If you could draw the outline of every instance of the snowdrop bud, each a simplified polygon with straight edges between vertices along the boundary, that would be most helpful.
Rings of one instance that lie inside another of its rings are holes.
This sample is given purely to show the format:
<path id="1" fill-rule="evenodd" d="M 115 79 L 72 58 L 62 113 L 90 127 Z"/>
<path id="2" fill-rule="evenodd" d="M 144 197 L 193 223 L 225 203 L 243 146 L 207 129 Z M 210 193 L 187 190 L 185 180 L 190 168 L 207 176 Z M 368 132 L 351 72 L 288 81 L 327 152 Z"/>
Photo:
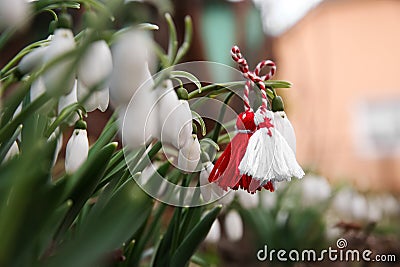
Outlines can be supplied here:
<path id="1" fill-rule="evenodd" d="M 228 240 L 232 241 L 233 242 L 237 241 L 241 239 L 243 235 L 243 223 L 241 218 L 238 212 L 234 210 L 232 210 L 226 215 L 225 220 L 225 229 L 227 236 Z"/>
<path id="2" fill-rule="evenodd" d="M 89 145 L 87 134 L 87 131 L 84 129 L 75 129 L 72 134 L 67 144 L 66 148 L 65 165 L 65 169 L 68 174 L 71 174 L 78 170 L 81 165 L 86 161 L 88 155 Z"/>
<path id="3" fill-rule="evenodd" d="M 353 214 L 352 205 L 351 206 L 353 195 L 353 190 L 349 188 L 344 188 L 339 191 L 335 196 L 334 200 L 333 201 L 333 208 L 341 215 L 346 218 L 351 218 Z"/>
<path id="4" fill-rule="evenodd" d="M 46 46 L 43 46 L 36 48 L 33 50 L 28 54 L 22 58 L 22 59 L 18 65 L 18 70 L 23 74 L 29 73 L 30 72 L 43 63 L 43 60 L 48 47 Z"/>
<path id="5" fill-rule="evenodd" d="M 73 59 L 64 59 L 58 62 L 49 69 L 43 74 L 44 83 L 49 93 L 56 94 L 65 94 L 70 93 L 74 85 L 75 73 L 73 69 L 74 65 Z M 72 31 L 68 29 L 56 29 L 54 35 L 51 40 L 47 50 L 44 57 L 44 63 L 47 63 L 70 51 L 75 48 L 75 43 Z"/>
<path id="6" fill-rule="evenodd" d="M 102 87 L 108 87 L 108 85 L 104 85 L 112 71 L 112 59 L 111 52 L 107 44 L 104 40 L 100 40 L 92 43 L 85 52 L 85 53 L 79 63 L 77 71 L 78 78 L 82 84 L 86 87 L 90 89 L 102 83 Z"/>
<path id="7" fill-rule="evenodd" d="M 268 191 L 264 191 L 264 189 L 261 193 L 261 202 L 264 209 L 271 209 L 276 206 L 277 200 L 277 195 L 276 193 L 272 193 Z"/>
<path id="8" fill-rule="evenodd" d="M 121 34 L 111 47 L 113 63 L 114 67 L 110 79 L 110 91 L 111 99 L 118 105 L 128 105 L 129 101 L 136 91 L 149 77 L 149 65 L 151 69 L 154 61 L 154 55 L 147 52 L 147 49 L 150 45 L 150 40 L 145 32 L 138 30 L 130 30 Z"/>
<path id="9" fill-rule="evenodd" d="M 21 27 L 25 25 L 29 16 L 29 6 L 26 0 L 0 0 L 0 29 L 3 29 L 7 27 Z"/>
<path id="10" fill-rule="evenodd" d="M 200 155 L 201 153 L 200 144 L 197 138 L 197 136 L 193 135 L 193 136 L 189 138 L 184 147 L 179 150 L 178 159 L 178 167 L 182 170 L 186 172 L 193 172 L 195 171 L 199 161 L 200 161 Z"/>
<path id="11" fill-rule="evenodd" d="M 279 112 L 274 112 L 274 118 L 273 123 L 275 127 L 281 134 L 287 142 L 290 147 L 293 151 L 295 154 L 296 152 L 296 138 L 295 134 L 294 129 L 291 123 L 288 119 L 286 113 L 283 111 L 277 111 Z"/>
<path id="12" fill-rule="evenodd" d="M 15 140 L 5 156 L 4 161 L 5 162 L 9 160 L 15 156 L 19 154 L 19 149 L 18 145 L 16 141 Z"/>
<path id="13" fill-rule="evenodd" d="M 204 201 L 208 202 L 211 199 L 212 195 L 221 196 L 222 196 L 224 192 L 223 189 L 216 184 L 215 183 L 211 183 L 207 180 L 214 166 L 210 161 L 209 163 L 209 161 L 204 164 L 204 168 L 201 170 L 199 178 L 201 195 L 202 195 Z"/>
<path id="14" fill-rule="evenodd" d="M 162 86 L 156 90 L 158 98 L 157 101 L 157 109 L 155 110 L 159 115 L 160 136 L 157 137 L 163 142 L 171 144 L 178 149 L 180 149 L 184 146 L 186 141 L 190 139 L 192 135 L 192 114 L 188 102 L 184 100 L 179 100 L 173 88 L 172 80 L 166 80 Z"/>
<path id="15" fill-rule="evenodd" d="M 216 219 L 213 223 L 208 234 L 207 235 L 205 239 L 205 242 L 212 243 L 216 243 L 220 240 L 221 234 L 221 229 L 219 221 Z"/>
<path id="16" fill-rule="evenodd" d="M 90 91 L 79 79 L 77 82 L 77 97 L 78 101 L 82 104 L 87 112 L 91 112 L 95 110 L 96 109 L 98 109 L 103 112 L 108 108 L 109 100 L 109 89 L 107 88 L 103 88 L 103 89 L 91 92 Z M 91 95 L 88 97 L 89 93 Z"/>
<path id="17" fill-rule="evenodd" d="M 77 82 L 76 79 L 72 90 L 69 94 L 61 96 L 59 99 L 58 106 L 58 114 L 60 114 L 61 113 L 63 109 L 72 104 L 77 103 Z M 73 114 L 69 120 L 69 125 L 73 125 L 75 122 L 79 120 L 79 117 L 77 113 L 73 113 Z"/>
<path id="18" fill-rule="evenodd" d="M 246 191 L 242 190 L 238 190 L 236 193 L 237 197 L 238 195 L 238 200 L 241 206 L 246 209 L 254 208 L 258 206 L 259 202 L 259 195 L 257 194 L 250 194 Z"/>

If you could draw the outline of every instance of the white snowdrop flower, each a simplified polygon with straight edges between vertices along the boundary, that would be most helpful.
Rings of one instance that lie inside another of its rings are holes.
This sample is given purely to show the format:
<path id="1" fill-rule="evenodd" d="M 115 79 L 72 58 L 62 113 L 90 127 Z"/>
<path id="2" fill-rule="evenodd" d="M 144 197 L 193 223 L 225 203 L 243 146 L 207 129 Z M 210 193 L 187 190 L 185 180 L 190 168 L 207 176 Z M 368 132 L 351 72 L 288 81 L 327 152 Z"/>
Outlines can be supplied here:
<path id="1" fill-rule="evenodd" d="M 67 107 L 72 104 L 77 103 L 77 82 L 75 79 L 75 83 L 71 92 L 66 95 L 64 95 L 59 98 L 58 107 L 58 114 L 59 114 Z M 80 118 L 78 114 L 75 111 L 71 116 L 68 121 L 70 126 L 74 125 L 79 119 Z"/>
<path id="2" fill-rule="evenodd" d="M 193 135 L 188 139 L 188 140 L 183 148 L 180 149 L 178 155 L 178 168 L 186 172 L 193 172 L 195 171 L 199 161 L 200 161 L 200 157 L 201 153 L 200 144 L 197 138 L 197 136 Z"/>
<path id="3" fill-rule="evenodd" d="M 0 29 L 3 29 L 7 27 L 23 27 L 28 22 L 29 14 L 30 16 L 30 11 L 28 3 L 24 0 L 0 0 Z"/>
<path id="4" fill-rule="evenodd" d="M 274 112 L 274 118 L 273 122 L 274 126 L 281 134 L 284 137 L 288 144 L 292 149 L 295 154 L 296 152 L 296 138 L 294 129 L 285 112 L 283 111 L 276 111 L 278 112 Z"/>
<path id="5" fill-rule="evenodd" d="M 352 189 L 350 188 L 346 188 L 342 189 L 336 194 L 332 204 L 332 206 L 337 213 L 346 218 L 352 218 L 353 214 L 352 204 L 353 194 L 354 194 Z"/>
<path id="6" fill-rule="evenodd" d="M 157 112 L 152 112 L 152 110 L 155 106 L 155 92 L 153 89 L 154 83 L 151 78 L 150 73 L 147 68 L 146 76 L 148 77 L 147 82 L 142 85 L 140 89 L 135 92 L 127 108 L 121 107 L 119 114 L 119 121 L 122 131 L 123 143 L 131 149 L 134 149 L 144 145 L 154 138 L 158 136 L 158 116 Z"/>
<path id="7" fill-rule="evenodd" d="M 163 143 L 165 142 L 171 144 L 178 149 L 180 149 L 184 146 L 186 141 L 190 139 L 193 130 L 192 125 L 192 114 L 188 102 L 184 100 L 179 100 L 177 95 L 174 90 L 171 80 L 166 80 L 161 87 L 156 89 L 157 97 L 157 108 L 153 111 L 158 113 L 159 117 L 160 136 L 158 137 Z"/>
<path id="8" fill-rule="evenodd" d="M 369 211 L 367 199 L 362 195 L 356 192 L 354 192 L 354 193 L 351 204 L 352 205 L 352 209 L 353 217 L 358 220 L 367 220 L 369 217 L 368 211 L 369 213 Z"/>
<path id="9" fill-rule="evenodd" d="M 3 162 L 5 162 L 9 160 L 15 156 L 19 154 L 19 147 L 16 141 L 15 140 L 6 154 Z"/>
<path id="10" fill-rule="evenodd" d="M 392 195 L 388 194 L 384 194 L 379 197 L 379 201 L 380 205 L 383 210 L 384 215 L 390 217 L 395 216 L 399 216 L 400 214 L 400 204 L 398 200 Z"/>
<path id="11" fill-rule="evenodd" d="M 77 99 L 83 106 L 87 112 L 91 112 L 95 110 L 96 109 L 98 109 L 103 112 L 108 108 L 109 102 L 109 89 L 105 88 L 91 92 L 90 91 L 84 84 L 82 84 L 81 80 L 77 80 Z M 91 95 L 88 97 L 89 93 Z"/>
<path id="12" fill-rule="evenodd" d="M 259 195 L 257 194 L 250 194 L 246 191 L 242 190 L 235 191 L 238 198 L 238 200 L 241 206 L 246 209 L 254 208 L 258 206 L 259 202 Z"/>
<path id="13" fill-rule="evenodd" d="M 221 236 L 221 227 L 219 222 L 216 218 L 213 223 L 205 239 L 205 242 L 212 243 L 216 243 L 220 240 Z"/>
<path id="14" fill-rule="evenodd" d="M 72 58 L 64 59 L 58 62 L 42 74 L 45 86 L 48 92 L 58 95 L 70 93 L 74 85 L 75 76 L 74 65 L 74 61 Z M 47 63 L 70 51 L 76 47 L 73 34 L 71 30 L 67 29 L 56 29 L 44 56 L 44 63 Z"/>
<path id="15" fill-rule="evenodd" d="M 46 92 L 46 88 L 44 84 L 43 78 L 40 75 L 32 84 L 30 90 L 30 101 L 32 102 L 38 98 L 40 96 Z"/>
<path id="16" fill-rule="evenodd" d="M 84 106 L 87 112 L 93 111 L 97 108 L 103 112 L 107 109 L 109 101 L 109 92 L 108 87 L 109 77 L 113 69 L 111 51 L 107 44 L 103 39 L 92 43 L 88 48 L 82 59 L 79 62 L 77 71 L 78 81 L 78 87 L 77 91 L 78 95 L 78 99 Z M 100 86 L 100 89 L 95 86 Z M 94 88 L 97 90 L 93 91 Z"/>
<path id="17" fill-rule="evenodd" d="M 224 193 L 223 189 L 218 186 L 218 185 L 214 183 L 209 183 L 208 178 L 214 166 L 211 162 L 208 162 L 204 163 L 204 166 L 199 175 L 200 187 L 201 194 L 202 196 L 204 201 L 206 202 L 210 201 L 214 195 L 214 199 L 218 198 L 218 197 L 223 195 Z"/>
<path id="18" fill-rule="evenodd" d="M 22 58 L 18 65 L 18 69 L 21 73 L 25 74 L 30 72 L 36 68 L 37 67 L 42 65 L 44 58 L 45 55 L 48 47 L 46 46 L 41 46 L 34 49 L 29 53 Z"/>
<path id="19" fill-rule="evenodd" d="M 243 223 L 241 218 L 238 212 L 234 210 L 232 210 L 225 216 L 225 220 L 224 224 L 226 233 L 228 240 L 229 240 L 233 242 L 237 241 L 241 239 L 243 235 Z"/>
<path id="20" fill-rule="evenodd" d="M 231 204 L 234 199 L 235 195 L 235 192 L 232 190 L 227 193 L 221 198 L 217 201 L 217 203 L 223 205 L 223 207 L 225 207 Z"/>
<path id="21" fill-rule="evenodd" d="M 88 154 L 89 148 L 89 144 L 87 135 L 87 131 L 84 129 L 75 129 L 72 134 L 67 144 L 66 148 L 65 165 L 65 169 L 68 174 L 71 174 L 78 170 L 81 165 L 86 161 Z"/>
<path id="22" fill-rule="evenodd" d="M 279 210 L 276 217 L 276 223 L 281 226 L 285 225 L 289 217 L 289 212 L 285 210 Z"/>
<path id="23" fill-rule="evenodd" d="M 303 204 L 307 205 L 311 205 L 327 200 L 331 195 L 331 187 L 329 183 L 324 177 L 311 175 L 306 175 L 301 183 L 302 198 Z"/>
<path id="24" fill-rule="evenodd" d="M 367 215 L 368 221 L 372 221 L 376 222 L 381 220 L 383 216 L 383 207 L 381 207 L 379 202 L 376 197 L 370 197 L 366 199 L 367 201 L 368 207 L 368 211 Z"/>
<path id="25" fill-rule="evenodd" d="M 81 81 L 84 86 L 90 89 L 96 86 L 101 85 L 100 87 L 105 87 L 109 86 L 106 83 L 113 69 L 112 58 L 110 49 L 107 44 L 104 40 L 100 40 L 90 44 L 82 58 L 79 62 L 77 70 L 78 79 Z"/>
<path id="26" fill-rule="evenodd" d="M 154 59 L 154 54 L 146 52 L 149 46 L 150 48 L 150 39 L 144 31 L 134 29 L 130 29 L 119 35 L 117 39 L 111 47 L 113 63 L 114 67 L 110 79 L 110 95 L 113 102 L 117 105 L 123 105 L 127 106 L 130 100 L 139 87 L 151 77 L 149 74 L 149 65 L 151 69 Z"/>
<path id="27" fill-rule="evenodd" d="M 264 209 L 270 209 L 276 206 L 277 200 L 277 194 L 269 192 L 270 191 L 263 191 L 259 193 L 261 193 L 261 203 Z"/>

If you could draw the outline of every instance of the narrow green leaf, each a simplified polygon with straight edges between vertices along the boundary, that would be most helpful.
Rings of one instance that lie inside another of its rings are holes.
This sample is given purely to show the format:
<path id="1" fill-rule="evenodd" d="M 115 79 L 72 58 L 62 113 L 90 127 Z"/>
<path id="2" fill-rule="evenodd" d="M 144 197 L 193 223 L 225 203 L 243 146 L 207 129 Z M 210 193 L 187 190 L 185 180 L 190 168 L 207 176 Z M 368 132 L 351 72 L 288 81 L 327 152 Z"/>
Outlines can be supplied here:
<path id="1" fill-rule="evenodd" d="M 6 141 L 6 142 L 1 145 L 0 150 L 0 164 L 1 164 L 9 150 L 13 144 L 17 139 L 19 135 L 20 134 L 22 129 L 22 125 L 19 125 L 14 133 L 11 138 Z"/>
<path id="2" fill-rule="evenodd" d="M 197 223 L 195 227 L 190 232 L 177 249 L 174 254 L 170 262 L 170 266 L 179 267 L 184 267 L 190 259 L 195 252 L 197 248 L 200 244 L 205 238 L 209 231 L 214 221 L 217 217 L 222 207 L 220 204 L 208 212 L 201 221 Z"/>
<path id="3" fill-rule="evenodd" d="M 165 16 L 166 21 L 167 21 L 169 32 L 169 40 L 168 51 L 169 65 L 172 66 L 175 61 L 177 51 L 178 47 L 177 34 L 175 25 L 171 16 L 169 13 L 166 13 Z"/>

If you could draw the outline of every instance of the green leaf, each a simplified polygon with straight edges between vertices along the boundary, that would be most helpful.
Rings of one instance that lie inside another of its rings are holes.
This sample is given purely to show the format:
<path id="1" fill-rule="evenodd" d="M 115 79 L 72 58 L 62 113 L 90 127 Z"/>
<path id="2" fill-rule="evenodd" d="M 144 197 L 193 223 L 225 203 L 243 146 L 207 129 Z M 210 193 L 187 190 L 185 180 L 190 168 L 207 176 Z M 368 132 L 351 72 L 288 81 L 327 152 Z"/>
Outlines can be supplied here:
<path id="1" fill-rule="evenodd" d="M 50 267 L 67 267 L 71 266 L 78 267 L 97 266 L 98 261 L 103 259 L 105 255 L 110 253 L 114 250 L 122 247 L 123 242 L 138 231 L 151 213 L 153 201 L 137 186 L 133 179 L 128 179 L 113 195 L 110 199 L 104 199 L 105 203 L 96 203 L 91 212 L 77 233 L 75 238 L 63 244 L 58 252 L 41 266 Z M 98 209 L 95 208 L 99 205 Z"/>
<path id="2" fill-rule="evenodd" d="M 198 89 L 198 93 L 201 93 L 202 91 L 202 86 L 200 82 L 197 77 L 190 73 L 185 71 L 171 71 L 171 77 L 173 78 L 177 78 L 179 77 L 188 79 L 190 81 L 195 84 Z"/>
<path id="3" fill-rule="evenodd" d="M 19 125 L 17 129 L 14 133 L 13 136 L 4 143 L 1 145 L 0 150 L 0 164 L 2 163 L 6 155 L 13 144 L 17 139 L 19 135 L 20 134 L 22 129 L 22 125 Z"/>
<path id="4" fill-rule="evenodd" d="M 217 217 L 222 207 L 220 204 L 208 212 L 201 221 L 196 224 L 196 225 L 183 241 L 177 249 L 174 254 L 170 262 L 170 266 L 179 267 L 184 267 L 190 259 L 195 252 L 197 248 L 200 244 L 205 238 L 209 231 L 214 221 Z"/>
<path id="5" fill-rule="evenodd" d="M 88 159 L 78 171 L 69 177 L 65 177 L 66 181 L 66 188 L 64 193 L 67 199 L 71 199 L 73 201 L 73 205 L 67 214 L 54 239 L 59 240 L 67 229 L 68 229 L 75 219 L 86 202 L 91 196 L 102 177 L 103 177 L 105 169 L 117 145 L 116 143 L 112 143 L 102 148 L 99 152 Z"/>

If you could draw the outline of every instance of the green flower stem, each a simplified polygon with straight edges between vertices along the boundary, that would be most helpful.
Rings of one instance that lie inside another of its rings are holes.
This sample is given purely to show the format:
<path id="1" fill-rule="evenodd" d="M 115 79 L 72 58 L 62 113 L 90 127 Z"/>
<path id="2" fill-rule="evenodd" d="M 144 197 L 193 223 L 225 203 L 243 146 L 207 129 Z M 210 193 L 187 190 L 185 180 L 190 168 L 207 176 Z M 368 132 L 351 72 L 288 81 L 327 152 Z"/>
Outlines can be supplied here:
<path id="1" fill-rule="evenodd" d="M 176 58 L 178 47 L 177 35 L 176 28 L 174 24 L 173 20 L 170 14 L 166 12 L 165 17 L 165 18 L 167 22 L 169 30 L 169 41 L 168 50 L 169 66 L 173 66 Z"/>
<path id="2" fill-rule="evenodd" d="M 233 89 L 240 88 L 239 86 L 244 86 L 245 82 L 246 81 L 236 81 L 232 82 L 216 84 L 213 84 L 202 87 L 201 93 L 207 93 L 216 91 L 216 92 L 220 93 L 228 91 L 233 91 Z M 269 80 L 264 82 L 267 88 L 266 90 L 268 98 L 272 99 L 274 98 L 274 94 L 272 90 L 268 88 L 291 88 L 292 84 L 290 82 L 278 80 Z M 191 99 L 196 97 L 200 94 L 197 90 L 190 93 L 189 94 L 189 99 Z"/>
<path id="3" fill-rule="evenodd" d="M 18 63 L 25 55 L 29 53 L 34 49 L 43 45 L 49 42 L 49 40 L 41 40 L 27 46 L 24 48 L 12 59 L 1 69 L 0 73 L 0 77 L 4 77 L 10 74 L 10 69 Z"/>
<path id="4" fill-rule="evenodd" d="M 193 29 L 192 20 L 190 16 L 186 16 L 185 19 L 185 32 L 184 41 L 178 51 L 174 62 L 174 65 L 178 63 L 188 51 L 191 45 L 193 33 Z"/>
<path id="5" fill-rule="evenodd" d="M 226 107 L 231 99 L 235 93 L 233 92 L 232 92 L 225 98 L 224 103 L 225 104 L 221 109 L 218 118 L 218 119 L 215 123 L 215 128 L 214 126 L 213 133 L 211 139 L 215 142 L 217 143 L 218 141 L 218 137 L 219 137 L 222 126 L 219 122 L 220 121 L 222 121 L 226 111 Z"/>

